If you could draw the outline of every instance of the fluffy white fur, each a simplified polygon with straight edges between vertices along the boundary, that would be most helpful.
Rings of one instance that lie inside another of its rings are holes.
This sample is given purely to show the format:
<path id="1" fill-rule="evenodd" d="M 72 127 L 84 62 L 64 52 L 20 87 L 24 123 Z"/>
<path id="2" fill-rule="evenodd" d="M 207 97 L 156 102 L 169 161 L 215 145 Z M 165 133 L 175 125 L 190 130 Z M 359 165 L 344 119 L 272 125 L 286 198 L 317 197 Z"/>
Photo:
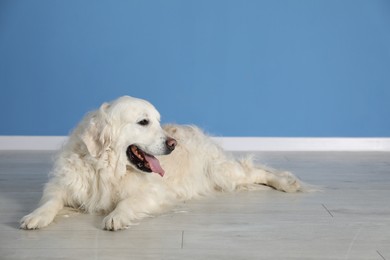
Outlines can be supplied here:
<path id="1" fill-rule="evenodd" d="M 193 126 L 168 125 L 161 127 L 159 122 L 160 116 L 157 110 L 145 100 L 124 96 L 110 103 L 104 103 L 99 109 L 88 114 L 81 122 L 70 136 L 56 160 L 49 182 L 46 184 L 41 202 L 41 206 L 21 220 L 21 229 L 37 229 L 49 225 L 64 206 L 77 208 L 89 213 L 97 213 L 106 214 L 102 227 L 108 230 L 120 230 L 147 216 L 158 214 L 178 202 L 211 194 L 217 191 L 232 191 L 240 189 L 252 189 L 265 185 L 281 191 L 294 192 L 302 190 L 302 184 L 295 176 L 288 172 L 279 172 L 254 165 L 251 159 L 237 160 L 225 152 L 198 128 Z M 157 156 L 166 174 L 162 177 L 155 173 L 149 173 L 139 170 L 128 158 L 126 153 L 128 146 L 135 144 L 146 153 Z M 178 142 L 171 154 L 167 146 L 167 141 L 173 138 Z"/>

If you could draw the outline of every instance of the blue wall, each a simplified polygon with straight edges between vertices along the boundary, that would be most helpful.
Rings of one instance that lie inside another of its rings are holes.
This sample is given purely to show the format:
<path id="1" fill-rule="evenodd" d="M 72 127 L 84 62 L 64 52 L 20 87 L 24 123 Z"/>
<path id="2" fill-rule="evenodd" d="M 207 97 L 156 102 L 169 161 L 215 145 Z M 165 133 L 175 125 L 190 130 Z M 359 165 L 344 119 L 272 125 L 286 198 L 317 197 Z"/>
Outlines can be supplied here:
<path id="1" fill-rule="evenodd" d="M 100 103 L 126 94 L 148 99 L 160 110 L 164 122 L 191 123 L 199 125 L 212 134 L 226 136 L 285 136 L 290 137 L 313 136 L 390 137 L 390 1 L 368 0 L 198 0 L 194 1 L 176 0 L 149 1 L 145 0 L 112 1 L 0 0 L 0 135 L 66 135 L 87 111 L 97 107 Z"/>

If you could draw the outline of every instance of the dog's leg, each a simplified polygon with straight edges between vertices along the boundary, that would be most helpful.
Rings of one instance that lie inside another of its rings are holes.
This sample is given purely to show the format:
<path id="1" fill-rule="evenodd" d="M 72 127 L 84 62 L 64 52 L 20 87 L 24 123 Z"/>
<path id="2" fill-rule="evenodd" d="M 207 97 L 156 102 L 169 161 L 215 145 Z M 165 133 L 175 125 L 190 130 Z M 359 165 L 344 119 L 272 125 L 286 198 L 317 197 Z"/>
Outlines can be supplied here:
<path id="1" fill-rule="evenodd" d="M 218 190 L 231 191 L 238 189 L 256 189 L 256 184 L 264 185 L 285 192 L 292 192 L 303 191 L 303 186 L 299 179 L 291 173 L 287 172 L 283 172 L 256 165 L 253 164 L 252 160 L 249 158 L 245 160 L 226 160 L 221 163 L 211 163 L 209 169 L 208 173 L 213 179 Z"/>
<path id="2" fill-rule="evenodd" d="M 156 193 L 155 189 L 137 190 L 131 197 L 124 199 L 118 203 L 115 209 L 109 214 L 105 217 L 102 224 L 103 229 L 113 231 L 125 229 L 129 226 L 134 224 L 134 222 L 141 219 L 161 212 L 165 208 L 169 205 L 169 201 L 172 201 L 168 196 L 166 191 L 161 191 Z"/>
<path id="3" fill-rule="evenodd" d="M 284 192 L 292 192 L 303 191 L 303 183 L 295 176 L 292 173 L 279 171 L 262 166 L 254 165 L 250 158 L 245 160 L 233 160 L 220 164 L 214 168 L 212 172 L 215 172 L 219 174 L 214 174 L 214 178 L 218 187 L 224 190 L 231 190 L 244 188 L 253 188 L 255 184 L 262 184 Z"/>
<path id="4" fill-rule="evenodd" d="M 131 207 L 131 199 L 125 199 L 118 203 L 117 207 L 108 215 L 104 218 L 102 225 L 103 229 L 111 231 L 115 231 L 127 228 L 129 226 L 132 224 L 132 215 L 134 215 L 133 210 Z"/>
<path id="5" fill-rule="evenodd" d="M 273 188 L 280 191 L 289 192 L 293 192 L 302 191 L 303 187 L 300 181 L 296 176 L 289 172 L 281 172 L 273 170 L 265 169 L 258 168 L 249 174 L 254 176 L 254 183 L 258 184 L 262 184 Z"/>
<path id="6" fill-rule="evenodd" d="M 45 189 L 43 196 L 41 200 L 41 206 L 35 210 L 31 213 L 22 218 L 20 228 L 25 229 L 37 229 L 42 228 L 50 224 L 53 220 L 57 214 L 64 206 L 63 196 L 63 192 L 60 187 L 55 187 L 49 184 Z"/>
<path id="7" fill-rule="evenodd" d="M 288 192 L 292 192 L 303 191 L 303 185 L 301 181 L 297 177 L 291 173 L 286 171 L 278 171 L 267 167 L 254 165 L 251 160 L 239 161 L 245 173 L 245 176 L 242 182 L 243 185 L 248 184 L 260 184 L 268 186 L 281 191 Z"/>

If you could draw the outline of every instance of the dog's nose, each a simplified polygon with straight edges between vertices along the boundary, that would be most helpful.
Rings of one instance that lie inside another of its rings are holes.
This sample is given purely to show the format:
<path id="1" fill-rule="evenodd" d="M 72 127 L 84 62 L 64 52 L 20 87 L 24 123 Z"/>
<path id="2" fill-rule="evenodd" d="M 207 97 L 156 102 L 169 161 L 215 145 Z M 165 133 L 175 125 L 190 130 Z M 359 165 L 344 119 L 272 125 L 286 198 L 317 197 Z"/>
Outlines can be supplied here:
<path id="1" fill-rule="evenodd" d="M 168 137 L 166 141 L 166 145 L 169 150 L 172 151 L 174 150 L 177 144 L 177 141 L 174 139 L 170 137 Z"/>

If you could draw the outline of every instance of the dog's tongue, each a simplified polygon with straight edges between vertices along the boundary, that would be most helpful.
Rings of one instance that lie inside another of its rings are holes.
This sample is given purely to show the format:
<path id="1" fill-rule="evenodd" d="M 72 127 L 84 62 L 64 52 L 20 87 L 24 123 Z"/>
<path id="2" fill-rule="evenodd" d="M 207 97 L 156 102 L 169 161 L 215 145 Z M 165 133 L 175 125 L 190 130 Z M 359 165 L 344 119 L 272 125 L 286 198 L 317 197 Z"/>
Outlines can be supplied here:
<path id="1" fill-rule="evenodd" d="M 147 162 L 148 162 L 150 167 L 153 172 L 157 173 L 162 177 L 163 177 L 165 172 L 164 171 L 160 165 L 158 159 L 153 156 L 146 154 L 145 153 L 145 158 Z"/>

